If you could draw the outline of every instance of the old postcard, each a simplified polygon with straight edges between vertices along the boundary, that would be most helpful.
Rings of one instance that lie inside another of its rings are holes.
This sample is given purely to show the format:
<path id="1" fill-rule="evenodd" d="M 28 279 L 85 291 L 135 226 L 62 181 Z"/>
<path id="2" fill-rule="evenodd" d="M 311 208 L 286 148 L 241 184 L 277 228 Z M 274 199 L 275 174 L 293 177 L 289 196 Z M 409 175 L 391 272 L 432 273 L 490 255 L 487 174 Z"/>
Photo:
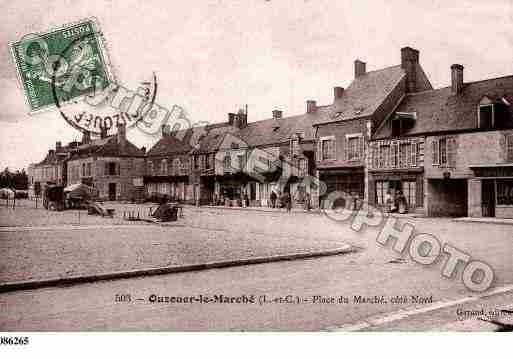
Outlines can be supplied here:
<path id="1" fill-rule="evenodd" d="M 0 225 L 0 346 L 29 346 L 30 337 L 12 333 L 32 331 L 225 331 L 504 332 L 513 329 L 513 2 L 505 0 L 448 4 L 442 2 L 289 0 L 158 2 L 95 1 L 5 3 L 1 4 L 1 66 Z"/>

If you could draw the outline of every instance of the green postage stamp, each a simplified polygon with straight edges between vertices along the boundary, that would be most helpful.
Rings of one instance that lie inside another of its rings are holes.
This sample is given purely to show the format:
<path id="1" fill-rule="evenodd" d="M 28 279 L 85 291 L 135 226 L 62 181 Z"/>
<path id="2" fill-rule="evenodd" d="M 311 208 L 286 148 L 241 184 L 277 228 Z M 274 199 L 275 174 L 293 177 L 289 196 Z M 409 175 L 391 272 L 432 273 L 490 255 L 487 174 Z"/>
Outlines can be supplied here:
<path id="1" fill-rule="evenodd" d="M 97 22 L 94 18 L 89 18 L 43 33 L 26 35 L 20 40 L 9 45 L 17 68 L 19 78 L 31 113 L 57 106 L 70 101 L 75 101 L 88 94 L 105 89 L 114 80 L 105 48 L 105 42 Z"/>

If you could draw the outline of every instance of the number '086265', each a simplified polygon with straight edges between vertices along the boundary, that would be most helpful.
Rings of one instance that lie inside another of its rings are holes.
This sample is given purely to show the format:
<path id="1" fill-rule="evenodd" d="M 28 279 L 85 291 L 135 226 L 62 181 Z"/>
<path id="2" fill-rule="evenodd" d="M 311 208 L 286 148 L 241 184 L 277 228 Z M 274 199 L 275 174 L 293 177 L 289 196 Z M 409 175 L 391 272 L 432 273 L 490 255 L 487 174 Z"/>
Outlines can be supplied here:
<path id="1" fill-rule="evenodd" d="M 1 338 L 0 336 L 0 345 L 27 345 L 29 342 L 29 338 L 27 337 L 6 337 L 2 336 Z"/>

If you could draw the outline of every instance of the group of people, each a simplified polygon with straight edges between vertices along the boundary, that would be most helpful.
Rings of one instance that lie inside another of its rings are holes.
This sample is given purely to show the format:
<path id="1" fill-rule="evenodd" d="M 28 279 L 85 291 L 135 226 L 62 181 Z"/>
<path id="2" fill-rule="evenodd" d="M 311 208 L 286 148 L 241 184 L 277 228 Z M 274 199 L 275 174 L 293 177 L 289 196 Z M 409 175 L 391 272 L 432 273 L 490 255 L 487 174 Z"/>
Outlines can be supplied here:
<path id="1" fill-rule="evenodd" d="M 388 189 L 385 196 L 385 201 L 386 211 L 390 213 L 397 213 L 404 214 L 408 212 L 407 200 L 405 196 L 401 190 L 393 191 Z"/>
<path id="2" fill-rule="evenodd" d="M 269 201 L 269 207 L 274 208 L 286 208 L 287 212 L 290 212 L 292 208 L 292 197 L 289 191 L 284 191 L 283 194 L 276 193 L 273 189 L 270 194 Z M 310 194 L 306 193 L 303 197 L 303 207 L 305 211 L 309 211 L 311 209 L 310 200 Z"/>

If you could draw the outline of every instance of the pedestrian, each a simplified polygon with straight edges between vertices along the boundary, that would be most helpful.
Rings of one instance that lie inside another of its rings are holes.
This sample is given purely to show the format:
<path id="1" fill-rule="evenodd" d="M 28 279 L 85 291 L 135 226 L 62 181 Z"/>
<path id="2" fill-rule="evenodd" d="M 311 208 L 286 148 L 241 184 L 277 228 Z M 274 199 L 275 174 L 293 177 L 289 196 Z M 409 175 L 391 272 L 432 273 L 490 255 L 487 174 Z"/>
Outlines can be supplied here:
<path id="1" fill-rule="evenodd" d="M 290 212 L 291 210 L 291 203 L 292 201 L 290 193 L 287 190 L 284 194 L 284 200 L 287 212 Z"/>
<path id="2" fill-rule="evenodd" d="M 391 189 L 388 189 L 385 196 L 385 211 L 386 213 L 390 213 L 394 211 L 395 209 L 394 199 L 391 192 Z"/>
<path id="3" fill-rule="evenodd" d="M 305 211 L 309 211 L 310 209 L 310 194 L 308 192 L 305 194 L 304 201 L 304 209 Z"/>
<path id="4" fill-rule="evenodd" d="M 244 194 L 244 199 L 245 207 L 249 207 L 249 198 L 246 192 Z"/>
<path id="5" fill-rule="evenodd" d="M 274 208 L 275 208 L 276 204 L 277 195 L 276 194 L 274 191 L 275 190 L 272 190 L 270 196 L 271 207 Z"/>
<path id="6" fill-rule="evenodd" d="M 398 191 L 397 200 L 397 207 L 398 211 L 400 214 L 404 214 L 407 213 L 407 203 L 406 198 L 402 192 L 403 191 Z"/>

